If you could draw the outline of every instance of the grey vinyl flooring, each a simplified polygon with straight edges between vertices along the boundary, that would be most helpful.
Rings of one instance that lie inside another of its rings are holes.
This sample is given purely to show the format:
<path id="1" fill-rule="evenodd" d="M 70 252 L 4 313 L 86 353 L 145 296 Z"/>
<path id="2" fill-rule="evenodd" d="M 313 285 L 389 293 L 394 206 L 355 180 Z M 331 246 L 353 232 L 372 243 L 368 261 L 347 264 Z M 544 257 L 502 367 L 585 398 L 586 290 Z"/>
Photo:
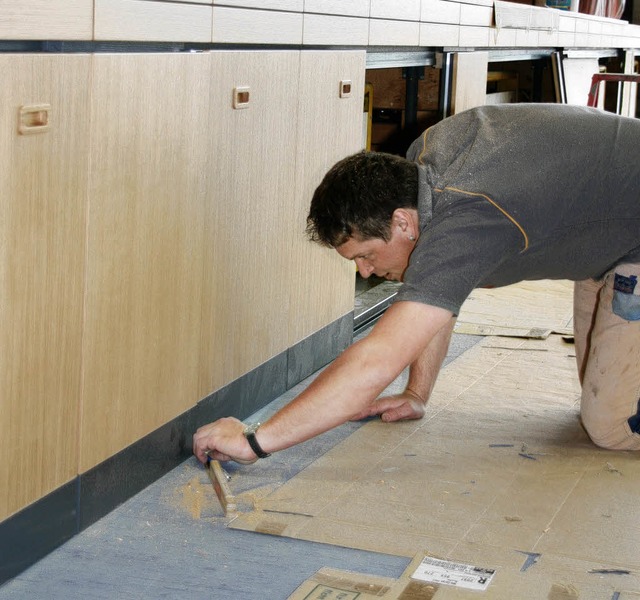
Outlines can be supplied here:
<path id="1" fill-rule="evenodd" d="M 304 541 L 230 529 L 215 496 L 211 494 L 205 495 L 197 517 L 183 503 L 185 489 L 211 486 L 206 472 L 195 459 L 191 458 L 12 580 L 0 588 L 0 600 L 44 599 L 57 600 L 92 599 L 125 599 L 148 600 L 159 599 L 284 600 L 304 581 L 323 566 L 399 578 L 409 561 L 405 558 Z M 225 465 L 231 476 L 230 486 L 236 496 L 251 490 L 269 490 L 286 481 L 314 460 L 352 433 L 362 423 L 348 423 L 330 432 L 250 466 Z M 263 420 L 293 398 L 316 377 L 316 373 L 254 415 L 251 420 Z M 447 364 L 480 340 L 474 336 L 454 335 Z M 406 380 L 406 371 L 389 388 L 390 393 L 402 389 Z M 366 329 L 358 337 L 368 334 Z"/>

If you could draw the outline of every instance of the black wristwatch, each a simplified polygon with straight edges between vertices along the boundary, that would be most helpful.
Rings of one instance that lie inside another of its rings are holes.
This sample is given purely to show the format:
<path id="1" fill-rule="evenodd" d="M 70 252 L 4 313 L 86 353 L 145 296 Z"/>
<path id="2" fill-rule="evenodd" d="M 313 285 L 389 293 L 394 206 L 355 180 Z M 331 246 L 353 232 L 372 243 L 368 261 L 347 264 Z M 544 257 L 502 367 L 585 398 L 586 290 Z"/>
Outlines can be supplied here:
<path id="1" fill-rule="evenodd" d="M 243 433 L 252 449 L 256 455 L 260 458 L 268 458 L 271 454 L 263 451 L 261 447 L 256 438 L 256 433 L 261 425 L 259 422 L 254 424 L 246 425 Z"/>

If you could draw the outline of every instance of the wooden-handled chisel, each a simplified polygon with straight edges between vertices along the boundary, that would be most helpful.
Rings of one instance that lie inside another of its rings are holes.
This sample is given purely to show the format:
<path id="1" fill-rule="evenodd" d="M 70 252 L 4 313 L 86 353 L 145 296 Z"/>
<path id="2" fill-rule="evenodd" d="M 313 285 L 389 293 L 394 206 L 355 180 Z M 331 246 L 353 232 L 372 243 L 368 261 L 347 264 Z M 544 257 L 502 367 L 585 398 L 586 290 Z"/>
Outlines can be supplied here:
<path id="1" fill-rule="evenodd" d="M 231 516 L 237 512 L 237 505 L 228 483 L 227 476 L 218 460 L 209 459 L 207 463 L 207 468 L 208 474 L 226 516 Z"/>

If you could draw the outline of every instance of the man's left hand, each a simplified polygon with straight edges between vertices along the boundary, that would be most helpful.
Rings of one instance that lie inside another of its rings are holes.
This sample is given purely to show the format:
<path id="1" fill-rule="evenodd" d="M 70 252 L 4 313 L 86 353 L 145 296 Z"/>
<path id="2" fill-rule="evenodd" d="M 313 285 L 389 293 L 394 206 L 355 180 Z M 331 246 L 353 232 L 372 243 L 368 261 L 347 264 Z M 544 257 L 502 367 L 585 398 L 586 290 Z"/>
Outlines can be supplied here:
<path id="1" fill-rule="evenodd" d="M 379 415 L 384 422 L 393 422 L 401 420 L 408 420 L 421 419 L 425 413 L 425 402 L 416 394 L 408 389 L 403 392 L 395 395 L 382 397 L 378 399 L 365 411 L 350 420 L 360 420 L 372 416 Z"/>

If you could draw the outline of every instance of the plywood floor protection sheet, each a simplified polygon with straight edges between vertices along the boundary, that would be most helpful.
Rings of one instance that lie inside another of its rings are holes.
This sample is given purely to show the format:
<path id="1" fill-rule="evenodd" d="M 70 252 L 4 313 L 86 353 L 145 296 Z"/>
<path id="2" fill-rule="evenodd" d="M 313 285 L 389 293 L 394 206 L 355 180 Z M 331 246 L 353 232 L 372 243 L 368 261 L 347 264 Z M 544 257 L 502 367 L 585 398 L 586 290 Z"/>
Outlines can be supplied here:
<path id="1" fill-rule="evenodd" d="M 565 280 L 543 280 L 541 281 L 527 281 L 501 288 L 474 290 L 462 306 L 455 328 L 455 332 L 482 335 L 501 335 L 519 337 L 545 337 L 554 332 L 562 334 L 572 334 L 573 295 L 573 283 Z"/>
<path id="2" fill-rule="evenodd" d="M 257 502 L 252 512 L 242 513 L 229 527 L 409 557 L 425 555 L 497 570 L 489 588 L 483 592 L 446 585 L 436 585 L 435 600 L 457 598 L 550 600 L 571 599 L 640 600 L 640 461 L 638 454 L 600 450 L 589 441 L 579 422 L 579 384 L 576 377 L 574 346 L 553 333 L 545 339 L 488 336 L 441 371 L 424 420 L 387 424 L 372 419 L 285 484 Z M 520 324 L 546 327 L 525 319 Z"/>

